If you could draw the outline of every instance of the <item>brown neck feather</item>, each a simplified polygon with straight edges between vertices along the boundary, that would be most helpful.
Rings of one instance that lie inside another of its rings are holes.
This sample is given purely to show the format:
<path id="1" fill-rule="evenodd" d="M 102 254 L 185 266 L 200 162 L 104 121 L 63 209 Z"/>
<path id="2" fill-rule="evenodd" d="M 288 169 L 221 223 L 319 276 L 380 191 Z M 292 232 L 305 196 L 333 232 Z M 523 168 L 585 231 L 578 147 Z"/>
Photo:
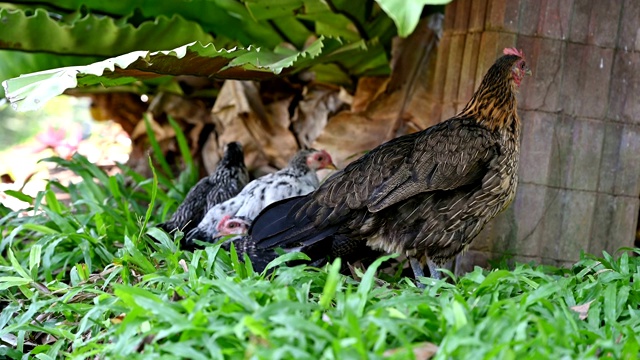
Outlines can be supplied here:
<path id="1" fill-rule="evenodd" d="M 516 111 L 517 105 L 516 92 L 517 94 L 517 86 L 511 77 L 510 68 L 496 68 L 495 64 L 485 76 L 480 86 L 476 91 L 471 99 L 457 117 L 462 118 L 471 118 L 476 120 L 480 124 L 488 128 L 493 131 L 507 131 L 519 136 L 520 126 L 520 120 Z"/>

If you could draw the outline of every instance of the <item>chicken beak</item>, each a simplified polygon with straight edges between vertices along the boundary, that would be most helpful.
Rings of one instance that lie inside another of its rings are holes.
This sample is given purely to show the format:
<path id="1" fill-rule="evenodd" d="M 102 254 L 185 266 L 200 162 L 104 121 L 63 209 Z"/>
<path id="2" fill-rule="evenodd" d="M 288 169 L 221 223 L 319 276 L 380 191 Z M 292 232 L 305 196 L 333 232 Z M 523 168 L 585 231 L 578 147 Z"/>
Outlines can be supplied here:
<path id="1" fill-rule="evenodd" d="M 334 163 L 332 162 L 324 168 L 327 168 L 325 169 L 337 170 L 338 170 L 338 169 Z"/>
<path id="2" fill-rule="evenodd" d="M 525 75 L 530 76 L 532 76 L 532 72 L 530 68 L 529 70 L 528 66 L 525 70 Z"/>

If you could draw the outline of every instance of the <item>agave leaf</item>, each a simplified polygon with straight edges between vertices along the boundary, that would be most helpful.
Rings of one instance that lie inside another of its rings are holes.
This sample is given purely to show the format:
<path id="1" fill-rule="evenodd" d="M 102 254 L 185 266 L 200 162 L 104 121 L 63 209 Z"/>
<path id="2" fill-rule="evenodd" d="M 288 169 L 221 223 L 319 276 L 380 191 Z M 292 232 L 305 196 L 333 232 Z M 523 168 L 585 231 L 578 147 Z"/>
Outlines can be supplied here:
<path id="1" fill-rule="evenodd" d="M 189 21 L 178 15 L 174 15 L 170 18 L 163 15 L 157 17 L 152 21 L 146 21 L 136 27 L 128 23 L 122 23 L 111 17 L 90 14 L 74 20 L 70 23 L 55 20 L 46 10 L 39 8 L 35 12 L 22 10 L 0 9 L 0 17 L 2 21 L 0 36 L 0 47 L 24 51 L 37 51 L 61 54 L 66 54 L 100 56 L 114 56 L 141 49 L 153 51 L 177 47 L 190 41 L 199 41 L 203 43 L 213 42 L 212 36 L 205 32 L 198 23 Z"/>
<path id="2" fill-rule="evenodd" d="M 398 30 L 398 36 L 405 37 L 412 33 L 416 27 L 420 18 L 424 5 L 443 5 L 448 3 L 452 0 L 375 0 L 379 5 L 395 23 Z"/>
<path id="3" fill-rule="evenodd" d="M 298 62 L 304 63 L 321 55 L 327 46 L 329 56 L 340 50 L 340 43 L 334 39 L 326 39 L 322 37 L 314 41 L 305 51 L 294 51 L 284 48 L 277 48 L 273 52 L 252 47 L 246 48 L 218 49 L 212 44 L 203 45 L 197 42 L 191 43 L 172 50 L 155 52 L 137 51 L 84 66 L 74 66 L 43 71 L 25 75 L 2 82 L 8 99 L 16 110 L 23 111 L 39 109 L 45 102 L 71 88 L 100 84 L 107 86 L 121 85 L 143 79 L 150 79 L 170 75 L 190 75 L 207 77 L 212 76 L 228 79 L 258 79 L 270 77 L 294 66 Z"/>

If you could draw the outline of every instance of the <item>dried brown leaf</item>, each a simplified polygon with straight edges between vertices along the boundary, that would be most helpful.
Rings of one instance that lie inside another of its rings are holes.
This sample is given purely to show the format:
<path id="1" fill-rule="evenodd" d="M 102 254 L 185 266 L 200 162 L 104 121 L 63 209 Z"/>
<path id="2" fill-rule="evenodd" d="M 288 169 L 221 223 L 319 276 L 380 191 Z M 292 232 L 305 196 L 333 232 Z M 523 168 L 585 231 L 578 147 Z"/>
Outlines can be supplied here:
<path id="1" fill-rule="evenodd" d="M 139 123 L 143 113 L 147 110 L 148 104 L 142 101 L 139 95 L 127 92 L 110 92 L 108 93 L 93 93 L 89 95 L 92 101 L 90 111 L 92 116 L 95 120 L 102 121 L 111 119 L 122 126 L 123 130 L 130 135 L 133 133 L 135 126 Z"/>
<path id="2" fill-rule="evenodd" d="M 433 124 L 429 116 L 433 113 L 437 102 L 429 96 L 435 64 L 435 48 L 438 40 L 437 31 L 442 22 L 434 21 L 434 16 L 422 20 L 415 32 L 405 40 L 395 40 L 392 64 L 392 74 L 390 78 L 361 78 L 353 100 L 351 111 L 343 111 L 331 118 L 322 133 L 314 143 L 314 147 L 326 149 L 334 158 L 334 162 L 340 167 L 346 165 L 367 151 L 393 138 L 425 128 Z"/>
<path id="3" fill-rule="evenodd" d="M 89 299 L 93 299 L 98 295 L 96 294 L 84 292 L 80 292 L 72 297 L 68 302 L 71 303 L 77 303 L 85 301 Z"/>
<path id="4" fill-rule="evenodd" d="M 432 343 L 428 342 L 423 342 L 411 347 L 413 353 L 416 360 L 426 360 L 432 358 L 436 354 L 438 350 L 438 346 Z M 408 349 L 406 348 L 398 348 L 385 351 L 383 354 L 384 357 L 390 357 L 392 356 L 400 358 L 409 358 L 407 353 Z"/>
<path id="5" fill-rule="evenodd" d="M 0 335 L 0 344 L 5 344 L 10 346 L 11 347 L 15 348 L 17 345 L 17 338 L 15 335 L 11 334 L 2 334 L 4 335 Z M 28 340 L 24 340 L 24 346 L 33 347 L 40 345 Z"/>
<path id="6" fill-rule="evenodd" d="M 225 144 L 234 141 L 238 141 L 243 145 L 245 154 L 245 162 L 250 170 L 267 165 L 273 165 L 279 168 L 285 167 L 289 160 L 298 149 L 297 143 L 293 135 L 289 130 L 290 122 L 289 107 L 292 97 L 281 97 L 265 106 L 263 102 L 257 83 L 250 81 L 227 80 L 223 86 L 212 111 L 213 119 L 218 134 L 217 138 L 210 137 L 205 146 L 203 157 L 207 170 L 212 172 L 220 158 L 222 149 Z"/>
<path id="7" fill-rule="evenodd" d="M 586 303 L 570 307 L 570 309 L 578 313 L 579 318 L 580 320 L 584 320 L 587 318 L 590 305 L 594 300 L 593 300 Z"/>
<path id="8" fill-rule="evenodd" d="M 350 263 L 347 263 L 348 268 L 350 272 L 351 277 L 357 281 L 360 281 L 361 279 L 359 275 L 358 277 L 358 271 L 357 271 L 355 266 Z"/>
<path id="9" fill-rule="evenodd" d="M 339 89 L 317 84 L 313 84 L 303 90 L 303 99 L 299 102 L 292 120 L 293 129 L 300 144 L 304 147 L 310 147 L 315 140 L 324 129 L 330 116 L 336 113 L 347 105 L 342 100 Z"/>
<path id="10" fill-rule="evenodd" d="M 352 104 L 351 111 L 356 113 L 365 111 L 373 100 L 377 98 L 384 92 L 389 81 L 389 77 L 375 76 L 377 77 L 363 77 L 359 78 L 355 94 L 354 93 Z"/>
<path id="11" fill-rule="evenodd" d="M 202 161 L 205 169 L 208 174 L 210 174 L 214 172 L 218 163 L 222 157 L 222 153 L 223 149 L 218 146 L 217 135 L 216 131 L 209 134 L 209 135 L 203 146 L 201 151 L 202 155 Z"/>
<path id="12" fill-rule="evenodd" d="M 365 114 L 356 114 L 349 112 L 341 112 L 332 118 L 322 134 L 318 138 L 314 143 L 315 148 L 327 150 L 331 155 L 336 165 L 341 168 L 362 155 L 367 151 L 392 138 L 395 129 L 389 125 L 389 122 L 382 121 L 370 118 Z"/>
<path id="13" fill-rule="evenodd" d="M 183 300 L 184 298 L 184 297 L 180 295 L 177 291 L 174 291 L 171 297 L 171 301 L 177 302 Z"/>
<path id="14" fill-rule="evenodd" d="M 170 116 L 175 119 L 191 124 L 210 123 L 211 119 L 210 108 L 201 100 L 189 98 L 175 94 L 166 92 L 159 92 L 152 100 L 149 105 L 149 111 L 157 118 L 164 115 Z"/>
<path id="15" fill-rule="evenodd" d="M 110 320 L 112 324 L 118 324 L 122 323 L 122 322 L 126 316 L 126 314 L 124 313 L 122 313 L 110 319 Z"/>
<path id="16" fill-rule="evenodd" d="M 34 339 L 38 344 L 45 345 L 54 343 L 59 340 L 55 337 L 49 334 L 45 333 L 35 333 L 34 335 Z"/>
<path id="17" fill-rule="evenodd" d="M 386 92 L 399 92 L 401 96 L 401 117 L 406 125 L 402 127 L 403 131 L 399 135 L 409 132 L 408 129 L 424 129 L 437 123 L 439 118 L 435 115 L 439 113 L 439 98 L 437 92 L 433 90 L 437 54 L 436 47 L 442 31 L 442 15 L 434 14 L 426 18 L 423 18 L 414 32 L 407 39 L 395 38 L 393 44 L 391 65 L 392 69 L 392 75 Z"/>
<path id="18" fill-rule="evenodd" d="M 15 181 L 11 175 L 12 174 L 5 173 L 1 175 L 0 176 L 0 182 L 4 184 L 13 184 Z"/>
<path id="19" fill-rule="evenodd" d="M 32 285 L 40 292 L 44 294 L 51 294 L 51 292 L 45 285 L 38 282 L 33 282 Z"/>
<path id="20" fill-rule="evenodd" d="M 17 338 L 15 335 L 11 334 L 2 334 L 4 335 L 0 335 L 0 343 L 3 344 L 9 345 L 9 346 L 13 347 L 17 346 Z"/>
<path id="21" fill-rule="evenodd" d="M 182 130 L 186 133 L 188 138 L 192 156 L 196 156 L 197 152 L 201 151 L 200 146 L 202 145 L 199 141 L 201 134 L 204 129 L 205 124 L 212 124 L 211 105 L 200 99 L 195 99 L 167 92 L 161 92 L 154 97 L 149 106 L 149 111 L 157 118 L 172 117 L 177 123 L 182 125 Z"/>

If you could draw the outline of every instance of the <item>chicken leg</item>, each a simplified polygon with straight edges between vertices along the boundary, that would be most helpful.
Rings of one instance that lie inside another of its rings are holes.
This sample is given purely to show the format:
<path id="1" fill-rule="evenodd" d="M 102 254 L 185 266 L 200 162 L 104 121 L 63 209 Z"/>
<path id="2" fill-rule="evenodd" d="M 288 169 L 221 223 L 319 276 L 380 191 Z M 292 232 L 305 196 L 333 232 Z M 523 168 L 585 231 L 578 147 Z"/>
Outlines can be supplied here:
<path id="1" fill-rule="evenodd" d="M 417 258 L 413 257 L 409 257 L 410 264 L 414 274 L 415 279 L 419 288 L 425 288 L 424 284 L 418 281 L 418 277 L 425 277 L 423 266 Z M 427 264 L 430 273 L 430 277 L 437 280 L 441 280 L 442 278 L 441 272 L 436 269 L 444 267 L 440 266 L 434 262 L 427 258 Z"/>
<path id="2" fill-rule="evenodd" d="M 417 287 L 423 289 L 425 288 L 425 284 L 419 282 L 418 277 L 425 277 L 422 264 L 420 262 L 417 258 L 413 257 L 409 257 L 410 264 L 414 274 L 414 279 L 415 277 Z"/>
<path id="3" fill-rule="evenodd" d="M 439 266 L 434 262 L 429 259 L 427 259 L 427 265 L 429 269 L 430 275 L 430 277 L 437 280 L 441 280 L 442 278 L 441 273 L 437 269 L 442 267 L 443 266 Z"/>

